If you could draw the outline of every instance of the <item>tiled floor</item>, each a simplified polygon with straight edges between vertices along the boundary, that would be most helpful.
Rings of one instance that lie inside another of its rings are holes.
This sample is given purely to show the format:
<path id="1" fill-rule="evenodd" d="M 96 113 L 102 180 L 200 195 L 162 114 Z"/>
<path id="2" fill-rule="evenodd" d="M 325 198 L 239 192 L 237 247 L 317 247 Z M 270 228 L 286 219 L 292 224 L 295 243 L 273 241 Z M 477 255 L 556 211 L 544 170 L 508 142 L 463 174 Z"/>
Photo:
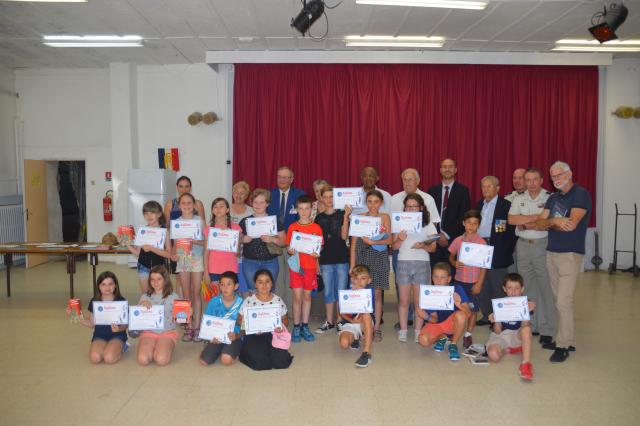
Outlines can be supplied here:
<path id="1" fill-rule="evenodd" d="M 510 356 L 498 365 L 474 366 L 464 359 L 453 365 L 444 353 L 438 354 L 411 343 L 399 344 L 391 327 L 396 320 L 394 299 L 388 296 L 384 341 L 374 346 L 374 361 L 368 369 L 355 369 L 356 352 L 339 350 L 335 334 L 319 336 L 315 343 L 299 343 L 291 349 L 296 358 L 288 371 L 254 372 L 242 365 L 202 367 L 197 361 L 201 344 L 179 344 L 169 367 L 139 367 L 135 360 L 136 341 L 119 364 L 90 366 L 87 355 L 91 333 L 88 329 L 68 322 L 64 311 L 68 294 L 67 278 L 61 261 L 30 269 L 17 268 L 12 272 L 13 298 L 4 298 L 5 276 L 2 270 L 0 281 L 0 325 L 2 340 L 0 347 L 0 425 L 37 424 L 150 424 L 157 425 L 216 424 L 281 424 L 365 424 L 369 425 L 434 424 L 506 425 L 511 424 L 570 425 L 574 424 L 637 425 L 640 421 L 640 310 L 640 280 L 625 272 L 614 276 L 592 272 L 581 274 L 576 299 L 577 351 L 562 365 L 548 363 L 549 352 L 535 347 L 533 358 L 536 374 L 534 383 L 523 384 L 517 376 L 518 356 Z M 135 272 L 124 267 L 102 262 L 98 270 L 112 269 L 118 274 L 125 297 L 138 300 Z M 84 304 L 90 299 L 90 269 L 84 262 L 79 264 L 75 287 Z M 489 331 L 484 326 L 476 332 L 476 340 L 484 341 Z"/>

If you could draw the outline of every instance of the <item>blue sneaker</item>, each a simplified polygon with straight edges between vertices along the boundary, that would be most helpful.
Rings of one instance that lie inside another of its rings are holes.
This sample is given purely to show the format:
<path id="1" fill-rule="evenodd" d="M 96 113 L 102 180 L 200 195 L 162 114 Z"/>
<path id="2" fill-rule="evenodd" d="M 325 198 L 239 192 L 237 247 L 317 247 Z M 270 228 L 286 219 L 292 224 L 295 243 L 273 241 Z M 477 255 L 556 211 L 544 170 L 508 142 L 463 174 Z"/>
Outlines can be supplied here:
<path id="1" fill-rule="evenodd" d="M 130 346 L 128 342 L 125 341 L 123 345 L 123 347 L 122 352 L 125 353 L 127 352 Z"/>
<path id="2" fill-rule="evenodd" d="M 301 328 L 301 333 L 304 340 L 308 342 L 312 342 L 315 340 L 315 336 L 311 332 L 308 327 L 309 326 L 304 326 L 302 327 Z"/>
<path id="3" fill-rule="evenodd" d="M 448 339 L 445 337 L 441 338 L 440 338 L 433 347 L 434 351 L 439 352 L 443 352 Z"/>
<path id="4" fill-rule="evenodd" d="M 293 330 L 292 331 L 292 341 L 293 343 L 297 343 L 301 342 L 301 327 L 299 326 L 294 326 Z"/>
<path id="5" fill-rule="evenodd" d="M 448 348 L 449 356 L 449 360 L 452 361 L 459 361 L 460 359 L 460 355 L 458 351 L 457 344 L 453 343 L 450 343 Z"/>

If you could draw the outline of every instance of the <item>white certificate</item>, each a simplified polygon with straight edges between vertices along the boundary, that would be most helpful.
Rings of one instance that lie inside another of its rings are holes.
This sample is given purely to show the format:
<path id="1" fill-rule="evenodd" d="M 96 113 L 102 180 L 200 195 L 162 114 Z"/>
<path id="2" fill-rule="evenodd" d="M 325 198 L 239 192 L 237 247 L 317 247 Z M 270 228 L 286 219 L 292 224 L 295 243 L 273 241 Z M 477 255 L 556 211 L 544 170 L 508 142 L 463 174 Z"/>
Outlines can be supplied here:
<path id="1" fill-rule="evenodd" d="M 372 237 L 379 234 L 381 226 L 381 217 L 376 217 L 360 215 L 351 215 L 350 217 L 349 236 L 362 237 Z"/>
<path id="2" fill-rule="evenodd" d="M 290 248 L 298 252 L 308 254 L 312 254 L 314 253 L 319 255 L 322 245 L 323 240 L 322 236 L 315 235 L 302 233 L 295 230 L 292 234 L 290 244 Z"/>
<path id="3" fill-rule="evenodd" d="M 454 290 L 454 286 L 420 285 L 420 292 L 419 305 L 421 309 L 444 311 L 450 311 L 454 310 L 454 302 L 453 298 Z"/>
<path id="4" fill-rule="evenodd" d="M 373 291 L 370 289 L 361 289 L 359 290 L 339 290 L 339 309 L 340 313 L 348 314 L 371 313 L 373 312 Z"/>
<path id="5" fill-rule="evenodd" d="M 422 220 L 423 212 L 392 212 L 391 217 L 392 233 L 400 233 L 401 231 L 405 231 L 409 234 L 413 233 L 417 233 L 421 230 L 422 226 Z"/>
<path id="6" fill-rule="evenodd" d="M 252 238 L 258 238 L 264 235 L 267 236 L 276 236 L 278 231 L 277 230 L 277 217 L 274 215 L 270 216 L 258 217 L 251 217 L 246 219 L 246 225 L 247 235 Z"/>
<path id="7" fill-rule="evenodd" d="M 109 302 L 93 301 L 93 313 L 94 325 L 128 324 L 128 301 L 113 301 Z"/>
<path id="8" fill-rule="evenodd" d="M 490 269 L 494 250 L 494 246 L 466 242 L 462 242 L 458 260 L 468 266 L 481 267 L 479 268 Z"/>
<path id="9" fill-rule="evenodd" d="M 208 237 L 208 249 L 213 250 L 227 252 L 237 253 L 238 249 L 239 237 L 240 234 L 238 230 L 211 228 L 210 227 Z"/>
<path id="10" fill-rule="evenodd" d="M 347 204 L 353 208 L 359 208 L 364 207 L 365 203 L 365 196 L 364 192 L 360 186 L 355 188 L 333 188 L 333 205 L 334 209 L 344 209 Z"/>
<path id="11" fill-rule="evenodd" d="M 164 330 L 164 305 L 152 305 L 150 309 L 145 308 L 143 305 L 133 305 L 129 307 L 129 330 Z"/>
<path id="12" fill-rule="evenodd" d="M 175 220 L 171 220 L 171 239 L 183 239 L 202 240 L 203 236 L 201 226 L 201 219 L 179 219 Z"/>
<path id="13" fill-rule="evenodd" d="M 236 321 L 231 319 L 226 319 L 205 314 L 202 319 L 200 329 L 199 338 L 207 341 L 211 341 L 215 338 L 222 343 L 230 345 L 231 341 L 229 338 L 228 333 L 233 331 L 236 323 Z"/>
<path id="14" fill-rule="evenodd" d="M 528 307 L 528 299 L 525 295 L 521 297 L 511 297 L 492 299 L 494 319 L 497 322 L 526 321 L 530 320 L 530 315 Z"/>
<path id="15" fill-rule="evenodd" d="M 260 306 L 258 307 L 251 307 L 247 309 L 247 313 L 245 319 L 245 333 L 248 334 L 271 332 L 276 328 L 281 326 L 280 306 Z"/>
<path id="16" fill-rule="evenodd" d="M 160 249 L 164 248 L 166 236 L 166 228 L 150 227 L 140 227 L 137 231 L 133 245 L 137 246 L 150 245 Z"/>

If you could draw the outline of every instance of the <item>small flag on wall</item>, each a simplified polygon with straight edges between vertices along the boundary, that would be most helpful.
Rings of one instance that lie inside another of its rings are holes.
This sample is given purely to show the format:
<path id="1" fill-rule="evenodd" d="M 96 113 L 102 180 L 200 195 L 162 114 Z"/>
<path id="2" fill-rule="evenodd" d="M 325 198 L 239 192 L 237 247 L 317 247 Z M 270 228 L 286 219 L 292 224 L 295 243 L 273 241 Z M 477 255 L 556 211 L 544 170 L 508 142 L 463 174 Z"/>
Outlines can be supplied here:
<path id="1" fill-rule="evenodd" d="M 168 149 L 162 148 L 158 148 L 158 165 L 160 169 L 167 169 L 176 171 L 180 171 L 179 158 L 179 153 L 178 148 L 172 148 Z"/>

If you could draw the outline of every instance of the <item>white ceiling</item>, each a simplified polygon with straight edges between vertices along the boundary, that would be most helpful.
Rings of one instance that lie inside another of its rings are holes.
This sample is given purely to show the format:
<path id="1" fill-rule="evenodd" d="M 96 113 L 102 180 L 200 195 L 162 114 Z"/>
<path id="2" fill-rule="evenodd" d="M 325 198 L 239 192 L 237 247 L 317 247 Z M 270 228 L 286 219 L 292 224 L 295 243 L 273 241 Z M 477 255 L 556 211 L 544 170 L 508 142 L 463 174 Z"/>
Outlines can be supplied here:
<path id="1" fill-rule="evenodd" d="M 346 0 L 336 9 L 328 10 L 329 32 L 326 40 L 316 41 L 302 37 L 290 27 L 290 20 L 302 9 L 300 0 L 91 0 L 87 3 L 27 3 L 0 1 L 0 64 L 10 68 L 70 67 L 105 67 L 111 62 L 127 62 L 143 64 L 203 63 L 206 50 L 347 50 L 342 39 L 344 35 L 424 35 L 441 36 L 447 39 L 444 49 L 454 51 L 549 52 L 556 40 L 563 38 L 590 38 L 588 31 L 591 15 L 602 7 L 604 1 L 554 0 L 492 0 L 484 11 L 356 5 L 354 0 Z M 138 34 L 145 38 L 144 47 L 132 48 L 52 48 L 41 44 L 42 35 L 119 35 Z M 621 39 L 640 38 L 640 0 L 625 0 L 630 15 L 617 33 Z M 322 17 L 312 26 L 312 34 L 318 36 L 324 33 L 326 23 Z M 327 0 L 327 4 L 334 5 L 339 0 Z"/>

